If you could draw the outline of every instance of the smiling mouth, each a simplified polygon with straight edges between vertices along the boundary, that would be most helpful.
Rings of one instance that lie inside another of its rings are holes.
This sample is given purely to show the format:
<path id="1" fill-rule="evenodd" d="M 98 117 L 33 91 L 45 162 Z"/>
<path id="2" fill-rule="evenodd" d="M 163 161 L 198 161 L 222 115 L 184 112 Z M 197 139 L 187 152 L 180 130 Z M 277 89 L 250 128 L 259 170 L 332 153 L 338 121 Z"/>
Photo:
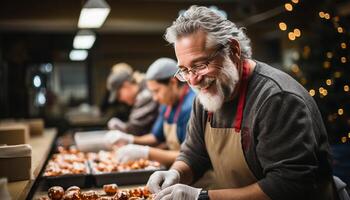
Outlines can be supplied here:
<path id="1" fill-rule="evenodd" d="M 208 92 L 210 87 L 213 86 L 213 85 L 215 81 L 211 81 L 210 83 L 205 86 L 207 87 L 201 87 L 200 90 L 201 91 L 205 93 Z"/>

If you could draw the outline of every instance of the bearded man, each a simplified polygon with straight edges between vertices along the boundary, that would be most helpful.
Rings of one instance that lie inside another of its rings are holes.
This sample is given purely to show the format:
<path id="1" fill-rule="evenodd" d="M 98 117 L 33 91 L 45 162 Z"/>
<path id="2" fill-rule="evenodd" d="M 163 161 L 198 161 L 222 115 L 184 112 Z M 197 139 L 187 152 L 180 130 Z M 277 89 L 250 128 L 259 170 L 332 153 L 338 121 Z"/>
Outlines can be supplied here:
<path id="1" fill-rule="evenodd" d="M 192 6 L 178 18 L 167 30 L 165 37 L 168 42 L 174 45 L 179 69 L 175 76 L 181 81 L 187 82 L 191 87 L 199 92 L 193 106 L 185 141 L 181 147 L 180 154 L 170 170 L 166 171 L 155 172 L 149 179 L 148 184 L 149 189 L 156 194 L 155 200 L 163 200 L 175 199 L 188 200 L 205 199 L 218 200 L 235 199 L 239 200 L 298 199 L 335 199 L 333 186 L 331 164 L 327 134 L 319 111 L 315 102 L 306 90 L 290 76 L 264 63 L 252 59 L 250 41 L 246 34 L 232 22 L 226 19 L 219 14 L 205 7 Z M 200 179 L 208 170 L 212 170 L 213 174 L 209 188 L 197 188 L 190 185 Z"/>

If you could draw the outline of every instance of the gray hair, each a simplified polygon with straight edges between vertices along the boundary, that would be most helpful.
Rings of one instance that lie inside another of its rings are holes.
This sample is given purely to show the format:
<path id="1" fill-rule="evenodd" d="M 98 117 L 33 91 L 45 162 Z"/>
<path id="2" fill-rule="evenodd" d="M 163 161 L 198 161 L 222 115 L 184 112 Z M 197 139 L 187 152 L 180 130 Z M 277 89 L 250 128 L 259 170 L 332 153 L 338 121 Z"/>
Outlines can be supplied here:
<path id="1" fill-rule="evenodd" d="M 194 33 L 199 30 L 207 31 L 207 35 L 206 48 L 211 47 L 217 45 L 227 45 L 231 39 L 237 40 L 240 46 L 241 50 L 241 54 L 242 58 L 251 58 L 252 54 L 250 40 L 243 31 L 243 28 L 239 28 L 232 22 L 226 19 L 222 16 L 216 12 L 206 7 L 202 6 L 196 6 L 192 6 L 186 11 L 177 18 L 170 27 L 168 27 L 165 34 L 165 38 L 169 43 L 174 44 L 177 39 L 183 36 L 188 35 Z"/>

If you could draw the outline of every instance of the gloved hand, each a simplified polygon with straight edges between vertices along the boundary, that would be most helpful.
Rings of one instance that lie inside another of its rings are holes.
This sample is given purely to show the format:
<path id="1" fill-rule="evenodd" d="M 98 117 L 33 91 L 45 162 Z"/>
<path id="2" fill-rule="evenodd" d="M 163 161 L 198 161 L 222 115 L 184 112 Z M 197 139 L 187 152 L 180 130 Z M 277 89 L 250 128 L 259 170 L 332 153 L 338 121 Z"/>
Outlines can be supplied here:
<path id="1" fill-rule="evenodd" d="M 118 130 L 110 130 L 112 131 L 108 131 L 104 136 L 104 141 L 107 147 L 110 148 L 114 146 L 112 145 L 122 146 L 128 144 L 133 143 L 134 139 L 134 136 L 130 134 L 128 134 Z"/>
<path id="2" fill-rule="evenodd" d="M 180 175 L 178 171 L 174 169 L 171 169 L 167 171 L 158 171 L 153 173 L 150 177 L 148 181 L 147 186 L 152 193 L 157 193 L 163 189 L 178 183 L 180 182 Z"/>
<path id="3" fill-rule="evenodd" d="M 110 119 L 107 124 L 108 128 L 112 130 L 125 130 L 126 126 L 125 122 L 122 121 L 118 118 L 114 117 Z"/>
<path id="4" fill-rule="evenodd" d="M 137 145 L 133 144 L 129 144 L 127 145 L 122 147 L 118 149 L 116 157 L 118 162 L 122 163 L 130 161 L 134 161 L 142 158 L 147 159 L 148 159 L 149 151 L 149 147 L 147 146 Z"/>
<path id="5" fill-rule="evenodd" d="M 195 188 L 187 185 L 181 184 L 178 184 L 171 186 L 164 189 L 157 193 L 155 197 L 155 200 L 179 200 L 177 199 L 186 200 L 197 200 L 199 196 L 201 189 L 202 188 Z"/>

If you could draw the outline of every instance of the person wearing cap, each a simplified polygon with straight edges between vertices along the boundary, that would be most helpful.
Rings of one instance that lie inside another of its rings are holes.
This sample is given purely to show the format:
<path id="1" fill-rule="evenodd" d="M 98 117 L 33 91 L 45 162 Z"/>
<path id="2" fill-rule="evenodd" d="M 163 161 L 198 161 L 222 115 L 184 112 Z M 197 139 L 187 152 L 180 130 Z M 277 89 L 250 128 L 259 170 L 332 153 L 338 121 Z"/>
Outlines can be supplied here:
<path id="1" fill-rule="evenodd" d="M 174 76 L 177 70 L 177 64 L 175 60 L 168 58 L 159 58 L 150 66 L 146 74 L 147 86 L 152 91 L 153 99 L 161 104 L 160 108 L 160 112 L 156 121 L 152 129 L 151 133 L 143 136 L 133 136 L 129 134 L 119 132 L 109 136 L 108 141 L 115 143 L 129 143 L 129 144 L 120 148 L 117 154 L 117 159 L 121 162 L 125 162 L 142 158 L 158 161 L 166 166 L 170 166 L 175 160 L 178 154 L 179 154 L 180 144 L 184 141 L 186 133 L 186 128 L 190 115 L 195 94 L 187 85 L 177 80 Z M 154 148 L 148 146 L 155 146 L 164 143 L 165 143 L 166 149 Z"/>
<path id="2" fill-rule="evenodd" d="M 147 88 L 145 81 L 136 77 L 138 74 L 132 70 L 132 69 L 128 64 L 124 63 L 120 63 L 112 67 L 113 68 L 107 80 L 107 88 L 110 92 L 109 101 L 111 104 L 117 100 L 128 105 L 132 107 L 128 119 L 125 123 L 118 118 L 114 117 L 108 121 L 108 128 L 113 130 L 117 130 L 128 133 L 136 135 L 141 135 L 149 133 L 157 117 L 158 113 L 158 103 L 152 99 L 152 94 Z"/>

